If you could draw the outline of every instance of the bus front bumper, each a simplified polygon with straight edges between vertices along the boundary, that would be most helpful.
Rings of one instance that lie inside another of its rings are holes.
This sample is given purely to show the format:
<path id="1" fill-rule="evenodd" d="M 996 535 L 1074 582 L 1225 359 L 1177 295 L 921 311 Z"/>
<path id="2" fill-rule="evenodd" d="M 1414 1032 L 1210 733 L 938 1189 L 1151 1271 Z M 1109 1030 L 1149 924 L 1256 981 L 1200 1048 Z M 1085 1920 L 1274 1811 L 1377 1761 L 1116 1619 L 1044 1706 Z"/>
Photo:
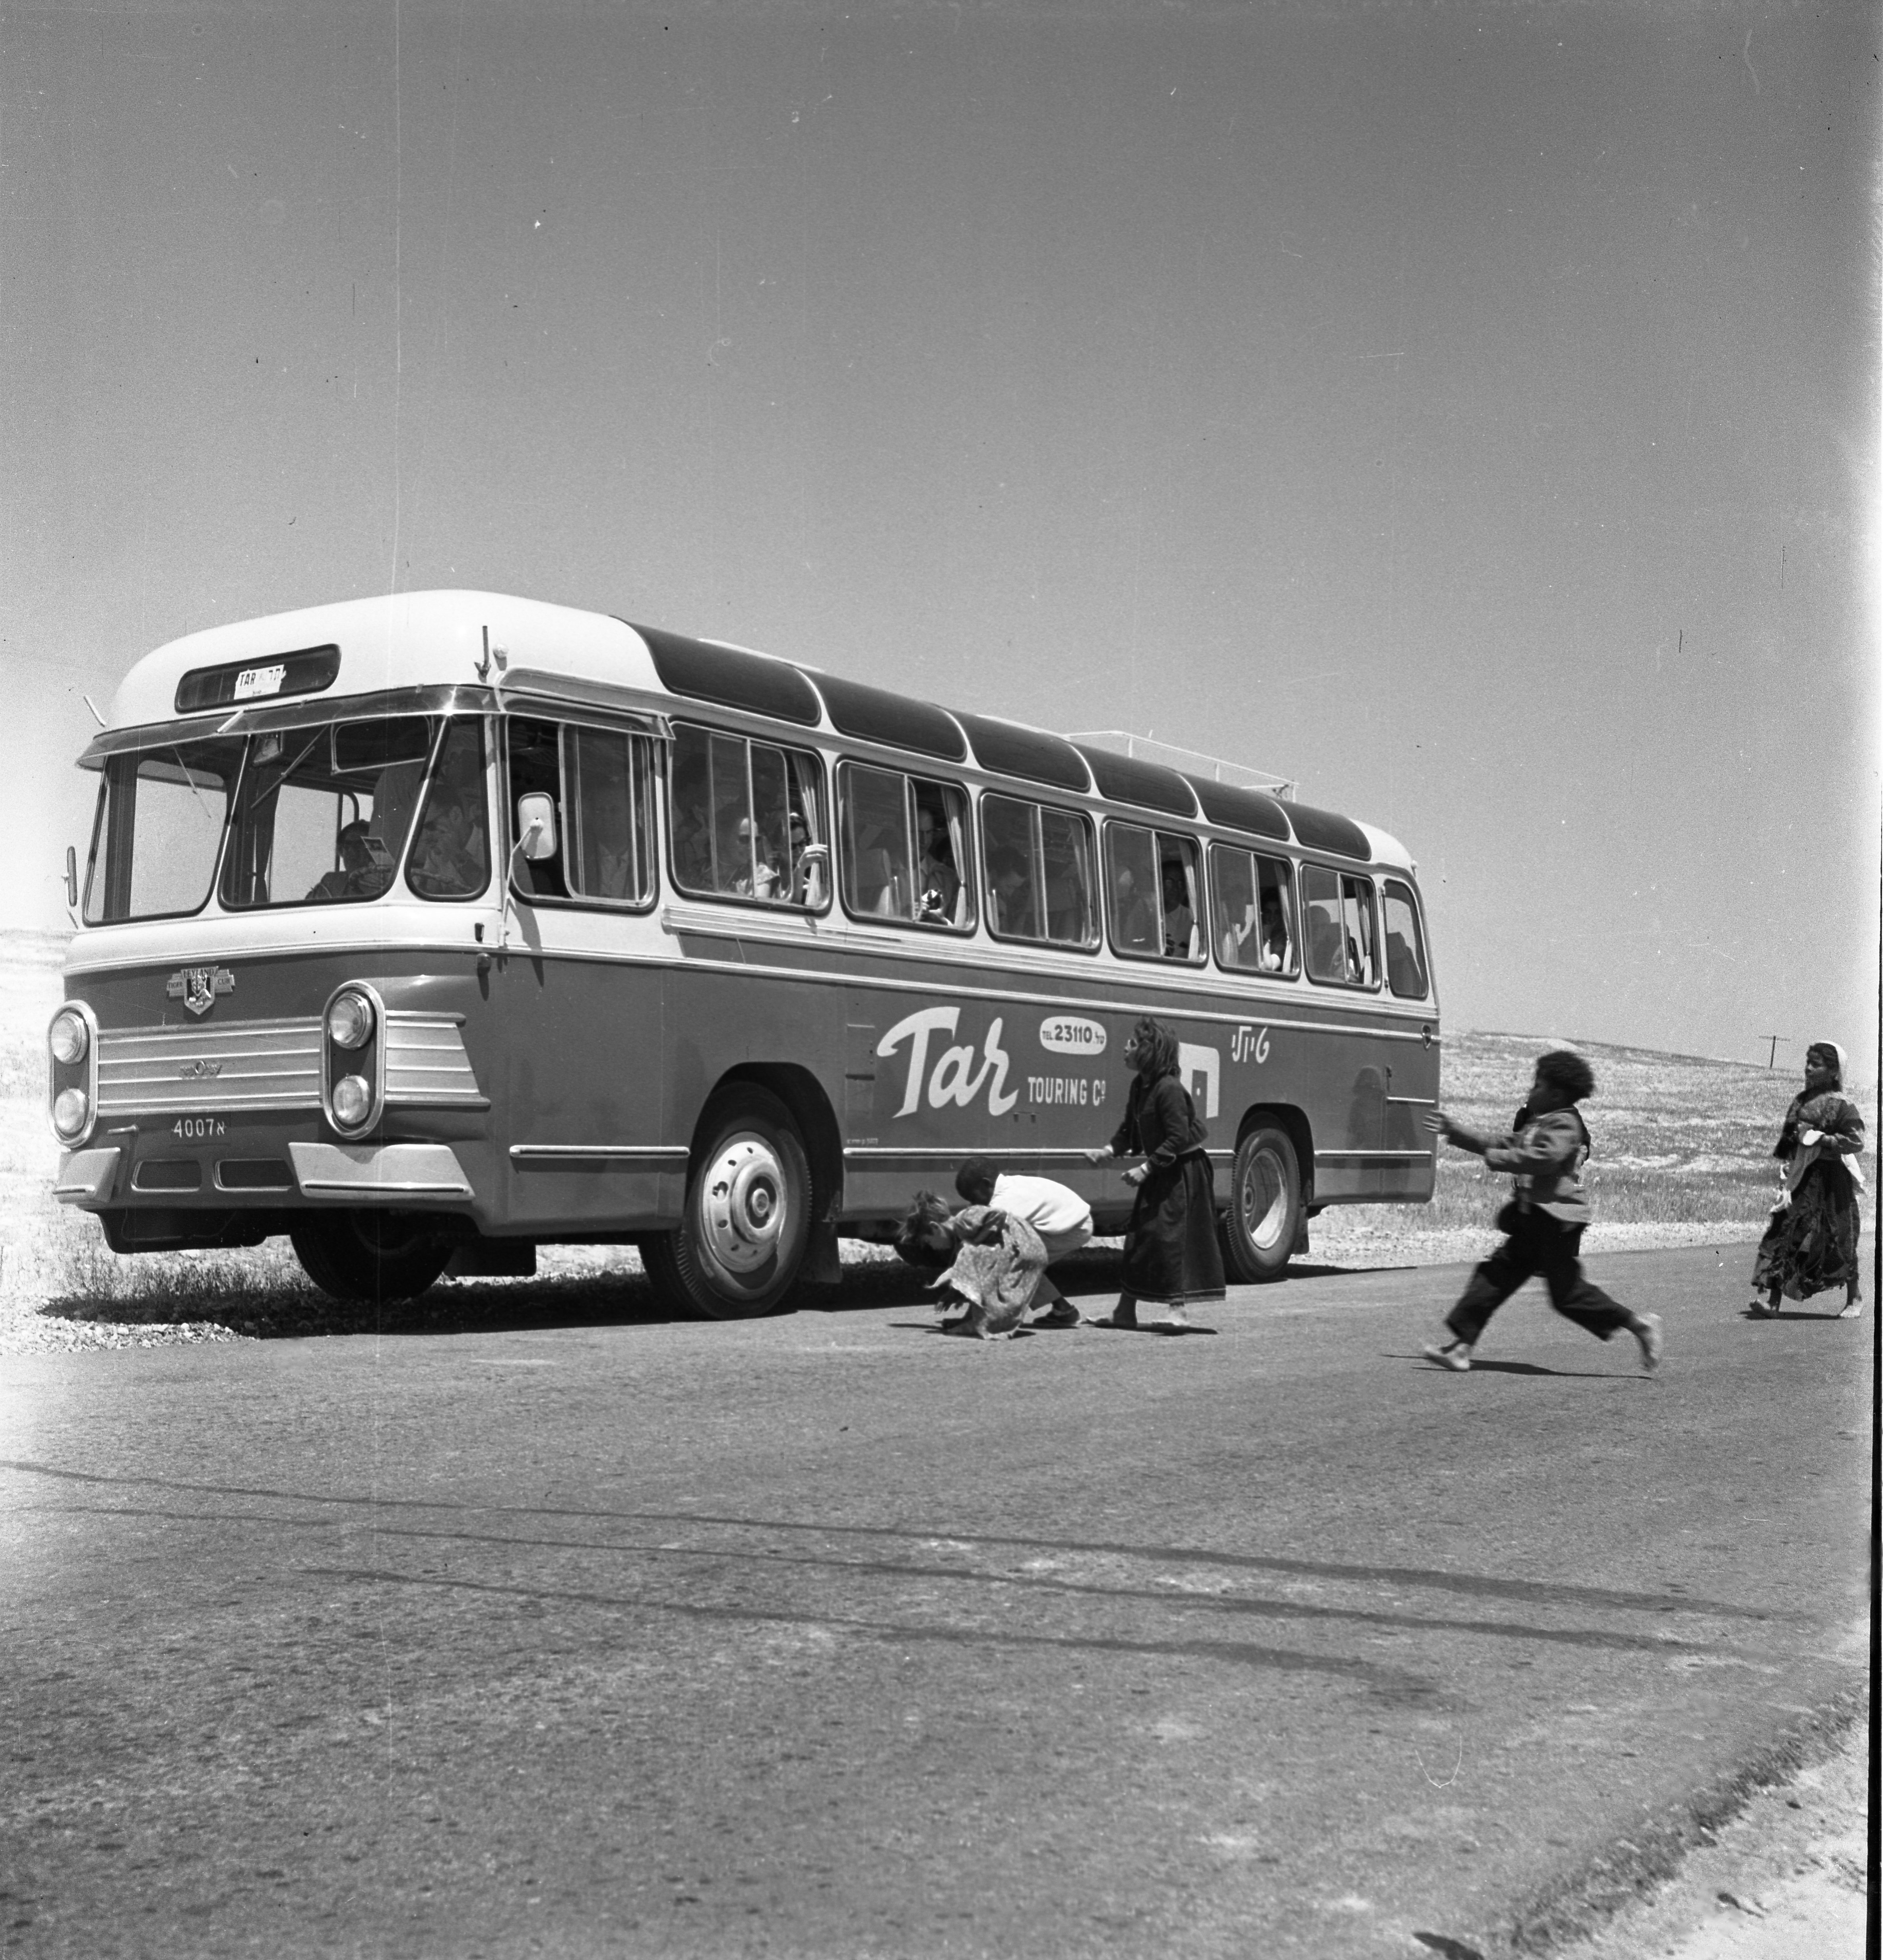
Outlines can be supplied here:
<path id="1" fill-rule="evenodd" d="M 473 1188 L 452 1147 L 442 1143 L 340 1144 L 293 1141 L 287 1144 L 293 1187 L 248 1186 L 239 1195 L 252 1199 L 269 1195 L 350 1204 L 372 1203 L 402 1205 L 431 1199 L 464 1202 L 474 1198 Z M 53 1193 L 60 1202 L 95 1210 L 112 1202 L 125 1152 L 116 1146 L 78 1150 L 62 1157 Z M 221 1186 L 218 1195 L 236 1195 L 228 1186 Z"/>

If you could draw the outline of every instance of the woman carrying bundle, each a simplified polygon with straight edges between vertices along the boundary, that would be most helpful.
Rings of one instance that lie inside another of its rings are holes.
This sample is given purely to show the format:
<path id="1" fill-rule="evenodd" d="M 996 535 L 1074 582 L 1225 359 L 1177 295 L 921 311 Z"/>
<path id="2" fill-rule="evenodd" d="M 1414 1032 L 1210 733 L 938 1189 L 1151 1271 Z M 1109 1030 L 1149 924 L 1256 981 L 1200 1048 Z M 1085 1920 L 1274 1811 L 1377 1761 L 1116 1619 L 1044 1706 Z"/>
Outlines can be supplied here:
<path id="1" fill-rule="evenodd" d="M 1842 1093 L 1845 1052 L 1834 1042 L 1818 1042 L 1806 1050 L 1804 1088 L 1789 1106 L 1773 1156 L 1784 1165 L 1783 1189 L 1758 1248 L 1751 1281 L 1755 1295 L 1749 1311 L 1755 1317 L 1778 1317 L 1781 1297 L 1801 1300 L 1843 1284 L 1846 1295 L 1839 1318 L 1854 1317 L 1861 1309 L 1857 1248 L 1860 1220 L 1856 1195 L 1864 1180 L 1856 1157 L 1863 1147 L 1864 1126 L 1860 1112 Z"/>

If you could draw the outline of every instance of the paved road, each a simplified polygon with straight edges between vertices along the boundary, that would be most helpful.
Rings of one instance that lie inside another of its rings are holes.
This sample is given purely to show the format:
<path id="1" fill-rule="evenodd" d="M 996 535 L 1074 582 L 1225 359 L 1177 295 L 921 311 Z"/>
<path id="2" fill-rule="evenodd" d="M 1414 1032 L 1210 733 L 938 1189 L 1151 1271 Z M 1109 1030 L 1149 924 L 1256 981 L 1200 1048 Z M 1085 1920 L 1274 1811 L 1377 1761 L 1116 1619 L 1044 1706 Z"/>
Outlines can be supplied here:
<path id="1" fill-rule="evenodd" d="M 1611 1290 L 1665 1315 L 1670 1357 L 1659 1379 L 1642 1378 L 1632 1343 L 1597 1345 L 1528 1294 L 1506 1309 L 1471 1376 L 1421 1365 L 1417 1346 L 1462 1279 L 1458 1269 L 1310 1277 L 1233 1295 L 1206 1334 L 1179 1339 L 1084 1329 L 982 1346 L 937 1337 L 914 1293 L 749 1325 L 525 1323 L 508 1332 L 14 1357 L 0 1389 L 1 1954 L 52 1955 L 1281 1955 L 1498 1952 L 1514 1918 L 1673 1841 L 1695 1800 L 1861 1682 L 1871 1321 L 1741 1320 L 1738 1276 L 1707 1249 L 1592 1261 Z"/>

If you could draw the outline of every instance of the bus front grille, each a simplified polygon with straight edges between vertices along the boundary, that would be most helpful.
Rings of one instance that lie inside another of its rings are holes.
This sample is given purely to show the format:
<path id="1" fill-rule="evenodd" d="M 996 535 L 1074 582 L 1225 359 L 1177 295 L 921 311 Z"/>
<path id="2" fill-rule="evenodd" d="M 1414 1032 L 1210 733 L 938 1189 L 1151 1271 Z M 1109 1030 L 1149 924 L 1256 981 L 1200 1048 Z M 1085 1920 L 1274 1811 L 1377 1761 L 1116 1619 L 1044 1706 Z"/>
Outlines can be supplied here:
<path id="1" fill-rule="evenodd" d="M 221 1115 L 248 1112 L 317 1112 L 320 1107 L 322 1032 L 318 1018 L 231 1022 L 212 1026 L 102 1030 L 99 1037 L 97 1111 L 100 1121 L 132 1115 Z M 488 1108 L 465 1049 L 456 1017 L 393 1009 L 387 1011 L 384 1030 L 386 1106 Z"/>
<path id="2" fill-rule="evenodd" d="M 226 1023 L 217 1026 L 102 1030 L 98 1048 L 98 1115 L 100 1121 L 129 1114 L 214 1114 L 261 1110 L 319 1110 L 320 1082 L 320 1023 L 311 1019 Z"/>

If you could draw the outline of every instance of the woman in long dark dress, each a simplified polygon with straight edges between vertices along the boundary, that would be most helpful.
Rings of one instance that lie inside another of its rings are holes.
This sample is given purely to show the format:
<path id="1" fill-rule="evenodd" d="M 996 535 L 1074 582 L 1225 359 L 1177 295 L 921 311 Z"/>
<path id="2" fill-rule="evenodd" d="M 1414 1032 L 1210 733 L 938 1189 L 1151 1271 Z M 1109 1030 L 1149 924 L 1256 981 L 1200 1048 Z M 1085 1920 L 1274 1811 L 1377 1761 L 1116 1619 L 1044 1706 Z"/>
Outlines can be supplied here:
<path id="1" fill-rule="evenodd" d="M 1135 1328 L 1139 1300 L 1166 1303 L 1166 1325 L 1183 1328 L 1187 1303 L 1223 1298 L 1225 1285 L 1215 1213 L 1212 1173 L 1204 1144 L 1207 1134 L 1180 1077 L 1175 1036 L 1151 1017 L 1137 1021 L 1124 1052 L 1134 1074 L 1124 1118 L 1108 1147 L 1086 1152 L 1092 1163 L 1136 1154 L 1143 1161 L 1122 1174 L 1137 1192 L 1127 1234 L 1121 1296 L 1110 1321 L 1113 1326 Z"/>
<path id="2" fill-rule="evenodd" d="M 1789 1105 L 1773 1155 L 1785 1165 L 1785 1190 L 1760 1243 L 1751 1281 L 1755 1296 L 1750 1310 L 1756 1317 L 1777 1317 L 1782 1297 L 1800 1300 L 1841 1284 L 1846 1290 L 1840 1319 L 1859 1313 L 1861 1301 L 1857 1251 L 1860 1219 L 1856 1195 L 1863 1179 L 1856 1160 L 1864 1144 L 1864 1126 L 1860 1112 L 1842 1095 L 1844 1052 L 1836 1043 L 1819 1042 L 1806 1051 L 1804 1090 Z"/>

